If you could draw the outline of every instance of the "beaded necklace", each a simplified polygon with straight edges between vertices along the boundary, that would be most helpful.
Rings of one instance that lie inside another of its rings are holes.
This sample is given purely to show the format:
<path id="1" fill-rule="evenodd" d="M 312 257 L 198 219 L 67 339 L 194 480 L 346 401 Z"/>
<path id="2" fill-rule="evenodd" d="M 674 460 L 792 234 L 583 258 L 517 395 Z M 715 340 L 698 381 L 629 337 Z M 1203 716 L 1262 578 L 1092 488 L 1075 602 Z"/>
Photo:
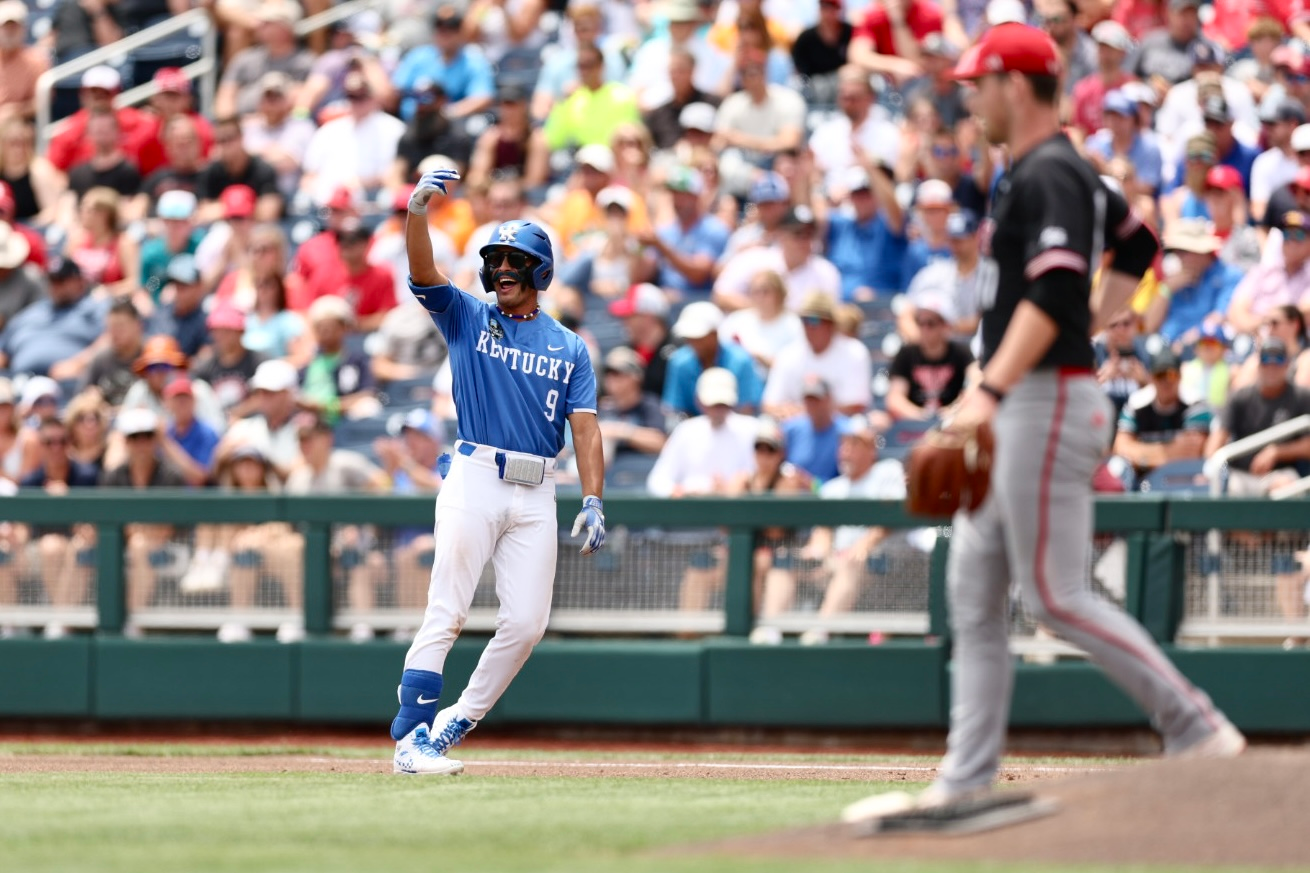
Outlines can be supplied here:
<path id="1" fill-rule="evenodd" d="M 509 313 L 497 306 L 497 312 L 503 316 L 512 320 L 519 321 L 528 321 L 534 319 L 540 312 L 539 306 L 535 308 L 531 312 L 521 315 Z"/>

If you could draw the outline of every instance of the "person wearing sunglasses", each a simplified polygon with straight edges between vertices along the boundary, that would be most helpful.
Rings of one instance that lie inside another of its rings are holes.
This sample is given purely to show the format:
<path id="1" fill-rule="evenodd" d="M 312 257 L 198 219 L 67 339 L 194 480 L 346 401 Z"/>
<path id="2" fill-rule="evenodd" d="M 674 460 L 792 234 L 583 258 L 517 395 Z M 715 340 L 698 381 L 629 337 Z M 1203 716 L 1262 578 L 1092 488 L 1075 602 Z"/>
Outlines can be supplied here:
<path id="1" fill-rule="evenodd" d="M 1165 347 L 1150 358 L 1150 391 L 1137 394 L 1126 404 L 1119 415 L 1112 453 L 1130 461 L 1139 477 L 1168 462 L 1201 458 L 1210 423 L 1211 411 L 1206 405 L 1191 406 L 1181 393 L 1181 365 L 1177 356 Z"/>
<path id="2" fill-rule="evenodd" d="M 566 422 L 571 430 L 583 501 L 571 534 L 585 533 L 582 555 L 595 554 L 605 542 L 603 446 L 597 415 L 596 377 L 585 342 L 540 308 L 539 298 L 554 279 L 555 257 L 543 228 L 527 220 L 506 221 L 494 229 L 480 250 L 482 291 L 495 302 L 461 291 L 434 262 L 426 217 L 430 201 L 460 177 L 456 171 L 439 170 L 423 175 L 411 196 L 406 231 L 411 289 L 448 342 L 459 434 L 437 498 L 434 555 L 428 602 L 422 624 L 406 656 L 398 692 L 400 707 L 390 731 L 396 743 L 393 773 L 442 776 L 461 772 L 464 765 L 445 756 L 496 704 L 545 632 L 550 610 L 559 537 L 555 489 L 556 459 L 564 449 Z M 496 630 L 459 699 L 438 712 L 446 658 L 467 617 L 480 576 L 489 560 L 495 566 L 501 611 Z"/>
<path id="3" fill-rule="evenodd" d="M 1307 329 L 1305 315 L 1295 305 L 1284 303 L 1274 307 L 1264 315 L 1255 334 L 1261 342 L 1272 337 L 1282 342 L 1287 350 L 1289 379 L 1295 384 L 1304 387 L 1310 387 L 1310 357 L 1307 353 Z M 1229 388 L 1232 392 L 1256 383 L 1259 375 L 1258 355 L 1249 355 L 1234 370 Z M 1205 336 L 1204 332 L 1197 344 L 1199 350 Z"/>
<path id="4" fill-rule="evenodd" d="M 902 345 L 892 362 L 889 372 L 890 379 L 886 402 L 887 411 L 897 420 L 931 421 L 957 400 L 964 388 L 966 372 L 975 359 L 964 343 L 952 340 L 951 331 L 956 315 L 948 289 L 925 289 L 916 295 L 914 303 L 914 318 L 919 341 Z"/>
<path id="5" fill-rule="evenodd" d="M 1236 333 L 1255 333 L 1278 305 L 1288 304 L 1298 307 L 1310 307 L 1310 216 L 1298 210 L 1284 215 L 1281 244 L 1282 258 L 1277 260 L 1267 259 L 1246 273 L 1235 289 L 1227 313 L 1227 321 Z"/>
<path id="6" fill-rule="evenodd" d="M 437 6 L 432 22 L 432 42 L 409 49 L 392 75 L 392 85 L 403 96 L 399 103 L 400 117 L 408 122 L 417 111 L 416 86 L 424 80 L 440 83 L 449 102 L 445 110 L 449 118 L 464 118 L 490 108 L 495 92 L 495 79 L 492 65 L 478 47 L 469 45 L 462 32 L 465 17 L 460 7 L 454 3 L 444 2 Z"/>

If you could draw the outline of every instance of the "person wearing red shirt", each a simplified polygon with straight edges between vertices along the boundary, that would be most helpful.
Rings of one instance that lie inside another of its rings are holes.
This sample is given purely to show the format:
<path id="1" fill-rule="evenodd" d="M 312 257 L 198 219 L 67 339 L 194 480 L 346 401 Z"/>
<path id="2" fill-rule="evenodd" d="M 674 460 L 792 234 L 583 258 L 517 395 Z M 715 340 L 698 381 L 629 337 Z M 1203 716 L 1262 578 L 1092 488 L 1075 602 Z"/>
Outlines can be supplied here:
<path id="1" fill-rule="evenodd" d="M 327 289 L 340 288 L 347 280 L 346 270 L 341 261 L 336 233 L 351 219 L 357 219 L 357 212 L 351 192 L 345 188 L 338 188 L 326 204 L 328 215 L 326 229 L 308 240 L 298 249 L 291 267 L 292 274 L 299 276 L 308 292 L 302 299 L 306 306 L 318 296 L 317 289 Z M 291 303 L 292 308 L 302 311 L 298 301 Z"/>
<path id="2" fill-rule="evenodd" d="M 849 49 L 849 60 L 870 72 L 889 76 L 899 81 L 905 81 L 924 74 L 919 61 L 919 44 L 928 34 L 942 32 L 944 18 L 941 9 L 929 0 L 876 0 L 866 11 L 861 21 L 855 27 Z"/>
<path id="3" fill-rule="evenodd" d="M 82 75 L 79 93 L 81 108 L 62 122 L 62 129 L 50 140 L 46 157 L 59 170 L 66 173 L 75 165 L 90 159 L 94 152 L 93 145 L 86 136 L 86 127 L 91 114 L 98 111 L 115 112 L 121 133 L 126 142 L 135 142 L 141 135 L 141 128 L 148 122 L 143 112 L 131 107 L 113 108 L 113 101 L 121 86 L 121 77 L 112 67 L 96 65 Z"/>
<path id="4" fill-rule="evenodd" d="M 1091 31 L 1091 37 L 1097 44 L 1098 69 L 1096 73 L 1086 76 L 1075 84 L 1072 94 L 1074 110 L 1073 121 L 1087 136 L 1103 128 L 1103 102 L 1105 94 L 1134 79 L 1123 70 L 1124 61 L 1134 42 L 1123 25 L 1109 19 L 1097 24 Z"/>
<path id="5" fill-rule="evenodd" d="M 377 329 L 388 311 L 397 306 L 394 276 L 390 267 L 383 264 L 370 264 L 367 259 L 371 235 L 368 230 L 356 220 L 350 220 L 336 232 L 340 257 L 346 278 L 343 284 L 314 288 L 314 298 L 333 294 L 343 297 L 350 303 L 355 313 L 355 329 L 367 333 Z"/>
<path id="6" fill-rule="evenodd" d="M 33 265 L 42 270 L 46 268 L 48 259 L 45 239 L 43 235 L 30 226 L 15 221 L 16 204 L 10 185 L 0 179 L 0 221 L 8 223 L 29 242 L 29 253 L 24 263 Z"/>
<path id="7" fill-rule="evenodd" d="M 143 178 L 167 165 L 168 161 L 162 141 L 162 132 L 171 118 L 178 115 L 185 115 L 191 118 L 200 139 L 202 156 L 208 157 L 214 143 L 214 133 L 208 120 L 193 110 L 191 82 L 181 70 L 172 67 L 158 69 L 152 80 L 159 90 L 150 100 L 149 111 L 143 113 L 144 121 L 139 131 L 128 141 L 126 151 L 133 155 Z"/>
<path id="8" fill-rule="evenodd" d="M 1286 31 L 1292 14 L 1293 0 L 1213 0 L 1213 18 L 1202 28 L 1205 36 L 1226 48 L 1231 53 L 1238 52 L 1247 45 L 1249 27 L 1258 18 L 1274 18 Z"/>
<path id="9" fill-rule="evenodd" d="M 1119 0 L 1114 5 L 1112 19 L 1124 26 L 1134 40 L 1139 40 L 1148 32 L 1165 27 L 1167 23 L 1166 14 L 1169 0 Z"/>

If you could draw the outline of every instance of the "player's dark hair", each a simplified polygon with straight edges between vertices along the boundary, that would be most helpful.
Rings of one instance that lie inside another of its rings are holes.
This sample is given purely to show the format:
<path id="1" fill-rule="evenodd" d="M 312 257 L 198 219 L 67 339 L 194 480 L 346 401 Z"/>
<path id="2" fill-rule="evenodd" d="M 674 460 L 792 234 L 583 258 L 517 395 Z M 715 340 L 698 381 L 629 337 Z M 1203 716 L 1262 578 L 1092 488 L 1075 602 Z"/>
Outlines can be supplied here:
<path id="1" fill-rule="evenodd" d="M 1040 75 L 1026 75 L 1031 86 L 1035 100 L 1041 104 L 1054 106 L 1059 102 L 1060 92 L 1060 80 L 1058 76 Z"/>

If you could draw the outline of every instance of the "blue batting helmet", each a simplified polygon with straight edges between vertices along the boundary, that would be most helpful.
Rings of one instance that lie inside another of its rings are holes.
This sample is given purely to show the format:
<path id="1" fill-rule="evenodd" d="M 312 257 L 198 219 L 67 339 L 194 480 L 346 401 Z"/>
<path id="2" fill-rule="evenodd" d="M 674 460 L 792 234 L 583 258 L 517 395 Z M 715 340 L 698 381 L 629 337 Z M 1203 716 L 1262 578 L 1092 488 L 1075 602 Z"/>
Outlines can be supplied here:
<path id="1" fill-rule="evenodd" d="M 489 251 L 496 248 L 511 248 L 532 256 L 539 262 L 523 280 L 537 291 L 546 290 L 553 278 L 553 253 L 550 241 L 543 229 L 535 223 L 522 220 L 513 220 L 501 224 L 492 230 L 489 241 L 479 249 L 479 256 L 485 258 Z M 484 288 L 491 292 L 491 278 L 480 267 L 479 275 Z"/>

